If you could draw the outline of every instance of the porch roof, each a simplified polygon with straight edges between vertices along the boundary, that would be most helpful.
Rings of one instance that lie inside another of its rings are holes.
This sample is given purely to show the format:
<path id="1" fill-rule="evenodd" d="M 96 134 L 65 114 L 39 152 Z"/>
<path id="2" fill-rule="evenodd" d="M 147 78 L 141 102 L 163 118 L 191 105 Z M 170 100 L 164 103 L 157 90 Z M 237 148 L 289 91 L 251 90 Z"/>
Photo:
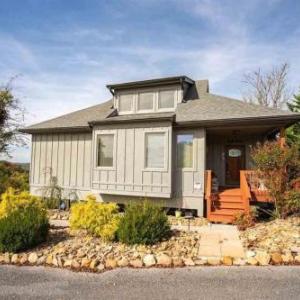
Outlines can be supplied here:
<path id="1" fill-rule="evenodd" d="M 200 124 L 204 126 L 212 126 L 238 123 L 265 122 L 265 121 L 270 122 L 292 123 L 300 120 L 300 114 L 278 109 L 265 107 L 258 105 L 243 102 L 239 100 L 213 94 L 207 93 L 203 93 L 199 99 L 192 100 L 185 103 L 180 103 L 177 108 L 176 115 L 176 123 L 181 124 Z"/>

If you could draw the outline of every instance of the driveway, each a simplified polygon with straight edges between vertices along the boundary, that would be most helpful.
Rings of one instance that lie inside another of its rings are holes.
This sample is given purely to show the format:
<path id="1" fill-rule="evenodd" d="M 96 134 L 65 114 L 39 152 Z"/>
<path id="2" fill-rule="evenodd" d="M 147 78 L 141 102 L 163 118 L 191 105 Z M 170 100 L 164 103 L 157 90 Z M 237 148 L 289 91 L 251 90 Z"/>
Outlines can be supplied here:
<path id="1" fill-rule="evenodd" d="M 176 269 L 142 269 L 138 270 L 128 269 L 119 269 L 101 274 L 79 273 L 62 270 L 39 267 L 26 267 L 0 266 L 0 299 L 110 299 L 224 299 L 300 299 L 300 267 L 204 267 Z"/>

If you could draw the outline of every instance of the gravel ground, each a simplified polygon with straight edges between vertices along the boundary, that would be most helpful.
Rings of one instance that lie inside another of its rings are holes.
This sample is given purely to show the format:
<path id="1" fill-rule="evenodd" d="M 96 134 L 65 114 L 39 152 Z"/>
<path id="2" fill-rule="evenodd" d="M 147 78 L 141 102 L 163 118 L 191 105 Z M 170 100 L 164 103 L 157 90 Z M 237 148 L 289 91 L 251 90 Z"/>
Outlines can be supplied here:
<path id="1" fill-rule="evenodd" d="M 76 273 L 68 271 L 41 267 L 26 267 L 0 266 L 0 299 L 123 299 L 224 299 L 300 299 L 300 267 L 202 267 L 178 269 L 149 269 L 145 270 L 119 269 L 101 274 L 81 273 Z"/>

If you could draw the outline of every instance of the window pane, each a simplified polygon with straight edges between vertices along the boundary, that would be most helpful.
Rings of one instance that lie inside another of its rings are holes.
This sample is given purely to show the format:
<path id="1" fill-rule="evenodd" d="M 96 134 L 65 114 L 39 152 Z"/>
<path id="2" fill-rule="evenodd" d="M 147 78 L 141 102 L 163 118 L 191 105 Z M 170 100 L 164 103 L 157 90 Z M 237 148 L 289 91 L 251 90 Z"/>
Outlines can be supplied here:
<path id="1" fill-rule="evenodd" d="M 177 167 L 182 168 L 192 168 L 193 166 L 193 135 L 191 134 L 181 134 L 177 135 Z"/>
<path id="2" fill-rule="evenodd" d="M 138 105 L 138 109 L 141 110 L 153 110 L 153 93 L 141 93 L 139 94 Z"/>
<path id="3" fill-rule="evenodd" d="M 146 142 L 145 140 L 146 148 L 146 167 L 151 168 L 163 168 L 164 166 L 164 157 L 165 137 L 165 133 L 146 133 Z"/>
<path id="4" fill-rule="evenodd" d="M 159 100 L 158 107 L 161 108 L 174 108 L 175 96 L 175 92 L 173 91 L 160 91 L 159 96 Z"/>
<path id="5" fill-rule="evenodd" d="M 131 111 L 132 109 L 132 105 L 133 95 L 129 95 L 131 94 L 127 95 L 120 95 L 119 100 L 119 111 Z"/>
<path id="6" fill-rule="evenodd" d="M 113 153 L 114 139 L 114 135 L 112 134 L 102 134 L 97 136 L 97 155 L 98 153 L 97 165 L 101 167 L 112 167 L 113 165 Z"/>

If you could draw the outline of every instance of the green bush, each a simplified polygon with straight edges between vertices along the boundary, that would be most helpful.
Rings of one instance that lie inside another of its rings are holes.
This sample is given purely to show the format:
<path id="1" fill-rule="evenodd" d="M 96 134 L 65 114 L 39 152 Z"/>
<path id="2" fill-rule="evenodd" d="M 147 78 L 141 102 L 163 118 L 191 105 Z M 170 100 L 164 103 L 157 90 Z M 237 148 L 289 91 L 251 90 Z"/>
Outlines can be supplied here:
<path id="1" fill-rule="evenodd" d="M 16 252 L 25 250 L 37 245 L 42 242 L 46 240 L 48 233 L 49 225 L 46 213 L 46 211 L 35 205 L 31 205 L 27 206 L 21 206 L 17 208 L 4 217 L 0 219 L 0 252 Z"/>
<path id="2" fill-rule="evenodd" d="M 87 196 L 86 202 L 76 203 L 71 206 L 70 225 L 71 229 L 82 229 L 87 230 L 87 232 L 95 236 L 98 236 L 105 240 L 114 240 L 116 232 L 118 228 L 119 220 L 118 206 L 113 203 L 97 203 L 95 197 L 91 196 Z"/>
<path id="3" fill-rule="evenodd" d="M 147 201 L 143 201 L 129 204 L 126 208 L 123 218 L 121 218 L 117 235 L 119 240 L 124 243 L 129 244 L 154 244 L 170 236 L 170 227 L 166 213 L 164 212 L 162 208 Z"/>

